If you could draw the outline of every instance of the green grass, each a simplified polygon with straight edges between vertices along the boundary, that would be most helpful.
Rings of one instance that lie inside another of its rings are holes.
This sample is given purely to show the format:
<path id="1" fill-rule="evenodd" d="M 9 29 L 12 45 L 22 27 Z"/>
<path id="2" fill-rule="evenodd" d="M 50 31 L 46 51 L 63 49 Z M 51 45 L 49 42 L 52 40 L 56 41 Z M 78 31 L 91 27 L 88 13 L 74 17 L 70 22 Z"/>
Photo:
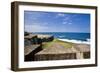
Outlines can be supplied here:
<path id="1" fill-rule="evenodd" d="M 48 42 L 43 43 L 43 49 L 47 48 L 51 46 L 53 45 L 51 44 L 57 43 L 65 47 L 66 48 L 71 48 L 73 44 L 73 43 L 61 41 L 57 39 L 52 40 L 54 41 Z"/>

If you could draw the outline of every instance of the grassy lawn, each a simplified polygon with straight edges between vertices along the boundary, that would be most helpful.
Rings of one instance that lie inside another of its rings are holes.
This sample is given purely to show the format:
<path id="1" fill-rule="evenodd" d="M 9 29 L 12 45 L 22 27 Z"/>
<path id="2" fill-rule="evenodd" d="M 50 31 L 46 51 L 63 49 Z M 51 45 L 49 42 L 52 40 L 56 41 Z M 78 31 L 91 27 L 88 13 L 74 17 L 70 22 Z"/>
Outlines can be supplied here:
<path id="1" fill-rule="evenodd" d="M 43 48 L 45 48 L 43 49 L 53 46 L 51 45 L 57 43 L 55 44 L 59 43 L 57 44 L 64 46 L 66 48 L 71 48 L 73 44 L 68 42 L 61 41 L 57 39 L 52 40 L 54 41 L 48 42 L 43 43 Z"/>

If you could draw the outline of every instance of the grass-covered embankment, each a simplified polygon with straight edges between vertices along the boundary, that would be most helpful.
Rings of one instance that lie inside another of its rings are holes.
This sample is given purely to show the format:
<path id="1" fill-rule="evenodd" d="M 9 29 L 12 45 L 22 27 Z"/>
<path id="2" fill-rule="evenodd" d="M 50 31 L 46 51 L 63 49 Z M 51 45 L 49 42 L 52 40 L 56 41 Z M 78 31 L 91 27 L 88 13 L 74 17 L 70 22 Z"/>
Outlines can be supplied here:
<path id="1" fill-rule="evenodd" d="M 61 45 L 65 48 L 71 48 L 73 44 L 73 43 L 66 42 L 58 40 L 59 39 L 54 39 L 53 41 L 49 42 L 44 42 L 42 47 L 44 48 L 42 49 L 49 48 L 53 45 L 51 44 L 56 44 L 54 43 Z"/>

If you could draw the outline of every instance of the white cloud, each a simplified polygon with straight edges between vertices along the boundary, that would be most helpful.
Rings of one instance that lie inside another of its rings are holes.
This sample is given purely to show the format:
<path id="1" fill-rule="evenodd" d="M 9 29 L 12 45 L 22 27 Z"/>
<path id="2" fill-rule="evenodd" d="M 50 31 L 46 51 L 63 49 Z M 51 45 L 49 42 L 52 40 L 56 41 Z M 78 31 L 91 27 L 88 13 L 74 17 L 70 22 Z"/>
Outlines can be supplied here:
<path id="1" fill-rule="evenodd" d="M 69 20 L 69 17 L 68 16 L 63 19 L 65 20 Z"/>
<path id="2" fill-rule="evenodd" d="M 32 32 L 42 32 L 46 30 L 48 30 L 48 28 L 49 27 L 38 24 L 34 24 L 32 25 L 25 25 L 25 31 Z"/>
<path id="3" fill-rule="evenodd" d="M 62 13 L 58 13 L 55 17 L 56 18 L 60 17 L 64 17 L 66 15 Z"/>
<path id="4" fill-rule="evenodd" d="M 67 24 L 71 25 L 73 23 L 70 22 Z"/>
<path id="5" fill-rule="evenodd" d="M 57 15 L 62 17 L 66 15 L 65 14 L 59 13 Z"/>
<path id="6" fill-rule="evenodd" d="M 69 23 L 65 21 L 63 22 L 62 23 L 62 24 L 66 24 Z"/>
<path id="7" fill-rule="evenodd" d="M 66 24 L 71 25 L 73 23 L 69 21 L 70 22 L 66 21 L 63 21 L 62 24 Z"/>

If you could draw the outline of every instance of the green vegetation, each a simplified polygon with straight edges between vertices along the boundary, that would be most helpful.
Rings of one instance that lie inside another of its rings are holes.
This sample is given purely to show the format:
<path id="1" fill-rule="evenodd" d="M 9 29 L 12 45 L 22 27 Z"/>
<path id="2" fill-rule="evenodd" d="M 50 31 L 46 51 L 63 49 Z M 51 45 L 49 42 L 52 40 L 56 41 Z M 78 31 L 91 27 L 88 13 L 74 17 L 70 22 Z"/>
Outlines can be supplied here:
<path id="1" fill-rule="evenodd" d="M 71 48 L 73 44 L 73 43 L 61 41 L 57 39 L 52 40 L 54 41 L 48 42 L 44 42 L 43 45 L 43 49 L 47 48 L 52 46 L 52 44 L 56 44 L 54 43 L 64 46 L 66 48 Z"/>

